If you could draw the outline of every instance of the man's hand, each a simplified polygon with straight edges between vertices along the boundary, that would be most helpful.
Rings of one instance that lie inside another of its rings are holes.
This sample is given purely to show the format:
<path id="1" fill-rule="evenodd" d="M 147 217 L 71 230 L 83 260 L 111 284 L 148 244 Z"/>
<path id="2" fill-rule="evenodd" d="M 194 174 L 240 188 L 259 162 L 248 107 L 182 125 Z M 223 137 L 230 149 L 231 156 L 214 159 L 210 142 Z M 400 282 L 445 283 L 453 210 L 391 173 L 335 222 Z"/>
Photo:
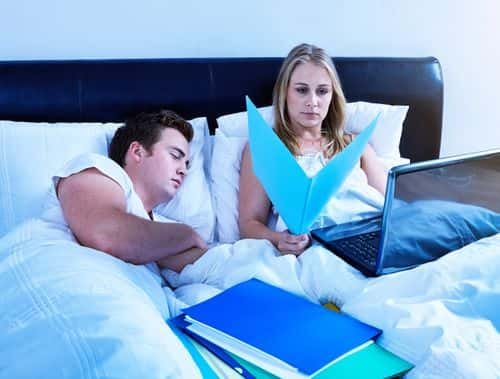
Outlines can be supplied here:
<path id="1" fill-rule="evenodd" d="M 279 237 L 277 245 L 278 250 L 283 254 L 292 254 L 298 256 L 310 245 L 311 241 L 309 234 L 294 235 L 286 231 L 279 233 Z"/>
<path id="2" fill-rule="evenodd" d="M 206 251 L 208 248 L 206 241 L 193 229 L 193 233 L 194 235 L 193 237 L 194 241 L 194 245 L 193 249 L 198 249 Z"/>
<path id="3" fill-rule="evenodd" d="M 187 265 L 193 263 L 207 251 L 207 247 L 203 248 L 198 247 L 192 248 L 178 254 L 171 256 L 166 257 L 161 259 L 157 261 L 158 266 L 163 269 L 163 268 L 167 268 L 177 272 L 180 272 Z"/>
<path id="4" fill-rule="evenodd" d="M 156 261 L 156 262 L 160 268 L 167 268 L 177 272 L 180 272 L 187 265 L 193 263 L 207 251 L 208 247 L 206 243 L 203 239 L 197 232 L 193 230 L 193 238 L 195 246 L 179 253 L 174 255 L 167 256 Z"/>

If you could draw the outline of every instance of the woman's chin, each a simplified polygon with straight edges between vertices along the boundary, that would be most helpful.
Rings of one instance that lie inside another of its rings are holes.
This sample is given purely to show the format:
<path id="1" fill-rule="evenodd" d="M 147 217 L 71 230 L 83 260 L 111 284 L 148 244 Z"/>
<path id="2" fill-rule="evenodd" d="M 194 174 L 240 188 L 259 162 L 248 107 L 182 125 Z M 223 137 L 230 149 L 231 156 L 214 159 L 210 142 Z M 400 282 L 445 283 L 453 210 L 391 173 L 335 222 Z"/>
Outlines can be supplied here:
<path id="1" fill-rule="evenodd" d="M 315 120 L 303 120 L 299 125 L 303 128 L 310 129 L 321 128 L 321 121 Z"/>

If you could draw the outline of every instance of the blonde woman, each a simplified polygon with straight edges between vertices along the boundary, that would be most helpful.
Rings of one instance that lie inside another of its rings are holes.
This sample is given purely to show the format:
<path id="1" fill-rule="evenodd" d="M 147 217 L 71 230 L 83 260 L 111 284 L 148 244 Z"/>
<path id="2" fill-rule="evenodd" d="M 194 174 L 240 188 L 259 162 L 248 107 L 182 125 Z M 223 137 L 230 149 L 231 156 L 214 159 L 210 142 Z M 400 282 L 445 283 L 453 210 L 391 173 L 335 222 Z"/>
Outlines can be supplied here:
<path id="1" fill-rule="evenodd" d="M 307 175 L 312 176 L 349 143 L 353 137 L 345 134 L 343 128 L 346 102 L 336 70 L 328 54 L 322 49 L 310 44 L 301 44 L 292 49 L 282 64 L 274 89 L 273 98 L 275 124 L 274 128 L 277 134 L 304 169 Z M 288 232 L 281 219 L 273 222 L 273 207 L 268 197 L 252 169 L 250 152 L 247 145 L 243 153 L 240 176 L 239 211 L 239 224 L 241 237 L 264 239 L 270 240 L 281 253 L 299 255 L 311 244 L 309 234 L 293 235 Z M 347 207 L 360 214 L 367 214 L 379 211 L 382 205 L 387 174 L 385 168 L 378 160 L 372 148 L 368 145 L 362 156 L 359 167 L 355 168 L 339 192 L 329 203 L 325 214 L 320 216 L 317 226 L 323 225 L 327 222 L 345 222 L 351 216 Z M 336 213 L 339 218 L 335 221 Z M 290 183 L 283 185 L 294 185 Z"/>

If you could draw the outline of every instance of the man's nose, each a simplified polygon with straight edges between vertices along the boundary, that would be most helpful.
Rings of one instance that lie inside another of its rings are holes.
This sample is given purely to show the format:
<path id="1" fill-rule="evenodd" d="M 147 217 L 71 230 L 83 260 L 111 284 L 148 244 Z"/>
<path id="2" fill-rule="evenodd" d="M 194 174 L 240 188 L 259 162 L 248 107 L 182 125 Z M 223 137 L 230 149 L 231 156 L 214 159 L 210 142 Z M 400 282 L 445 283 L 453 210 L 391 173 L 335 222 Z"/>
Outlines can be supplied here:
<path id="1" fill-rule="evenodd" d="M 187 165 L 185 164 L 183 164 L 179 166 L 177 170 L 177 174 L 183 177 L 186 175 L 187 169 Z"/>

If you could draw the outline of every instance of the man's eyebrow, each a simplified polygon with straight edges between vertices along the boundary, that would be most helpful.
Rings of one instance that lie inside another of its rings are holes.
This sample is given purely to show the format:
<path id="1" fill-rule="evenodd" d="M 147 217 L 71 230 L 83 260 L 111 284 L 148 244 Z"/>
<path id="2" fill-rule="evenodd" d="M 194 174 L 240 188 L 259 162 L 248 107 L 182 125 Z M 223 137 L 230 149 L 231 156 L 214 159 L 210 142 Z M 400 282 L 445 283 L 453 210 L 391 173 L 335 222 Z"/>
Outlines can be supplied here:
<path id="1" fill-rule="evenodd" d="M 175 146 L 171 146 L 171 150 L 172 149 L 176 151 L 180 154 L 181 157 L 185 157 L 186 155 L 186 153 L 180 148 Z"/>
<path id="2" fill-rule="evenodd" d="M 187 155 L 186 154 L 181 148 L 175 146 L 171 146 L 172 149 L 178 152 L 181 157 L 183 158 Z M 190 162 L 188 158 L 186 161 L 186 167 L 190 168 Z"/>

